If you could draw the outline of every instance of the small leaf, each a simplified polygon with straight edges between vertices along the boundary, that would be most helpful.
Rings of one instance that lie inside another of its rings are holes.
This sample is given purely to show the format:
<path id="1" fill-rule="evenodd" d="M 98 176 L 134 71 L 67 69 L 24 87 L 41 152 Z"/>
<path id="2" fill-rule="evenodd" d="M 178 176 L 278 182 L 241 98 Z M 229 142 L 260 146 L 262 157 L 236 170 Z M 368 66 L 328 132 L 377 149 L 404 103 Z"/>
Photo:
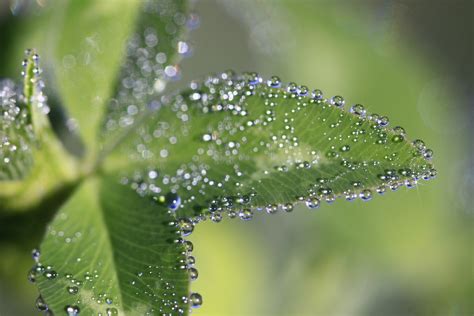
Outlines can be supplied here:
<path id="1" fill-rule="evenodd" d="M 86 181 L 58 213 L 48 229 L 41 246 L 41 256 L 30 274 L 30 279 L 36 280 L 43 300 L 54 314 L 61 315 L 68 309 L 72 311 L 79 310 L 81 315 L 90 315 L 100 313 L 104 315 L 129 315 L 160 314 L 186 315 L 187 309 L 189 276 L 187 269 L 187 253 L 173 217 L 166 208 L 158 206 L 152 200 L 139 197 L 131 189 L 108 178 L 100 179 L 93 178 Z"/>
<path id="2" fill-rule="evenodd" d="M 44 83 L 40 75 L 39 56 L 33 50 L 27 50 L 22 73 L 24 78 L 23 93 L 11 80 L 4 80 L 0 82 L 0 174 L 0 212 L 31 209 L 53 192 L 60 191 L 71 185 L 79 176 L 75 161 L 69 157 L 51 128 L 47 115 L 49 108 L 47 104 L 47 99 L 43 92 Z"/>
<path id="3" fill-rule="evenodd" d="M 280 210 L 291 211 L 295 202 L 302 202 L 312 209 L 319 207 L 323 201 L 332 202 L 337 198 L 370 200 L 375 194 L 405 186 L 414 187 L 419 179 L 429 179 L 436 173 L 429 160 L 433 153 L 419 139 L 412 144 L 401 127 L 389 128 L 387 117 L 367 113 L 362 105 L 353 105 L 349 111 L 343 109 L 345 102 L 341 96 L 325 99 L 320 90 L 308 91 L 307 87 L 291 83 L 283 89 L 279 78 L 273 77 L 265 83 L 256 73 L 239 76 L 228 72 L 207 78 L 203 83 L 193 82 L 190 89 L 166 101 L 153 113 L 147 113 L 145 121 L 120 147 L 122 153 L 112 155 L 106 167 L 120 173 L 141 196 L 151 196 L 176 210 L 178 217 L 194 217 L 197 222 L 208 213 L 214 221 L 220 221 L 223 212 L 232 217 L 239 216 L 243 219 L 250 219 L 254 210 L 265 209 L 269 214 Z M 125 152 L 129 155 L 125 165 L 120 158 Z"/>
<path id="4" fill-rule="evenodd" d="M 37 143 L 37 138 L 43 128 L 49 126 L 46 115 L 49 110 L 45 102 L 46 98 L 42 92 L 44 84 L 40 76 L 40 70 L 38 62 L 39 57 L 36 53 L 30 50 L 26 50 L 26 58 L 23 62 L 23 68 L 22 75 L 24 79 L 23 84 L 23 91 L 12 81 L 7 79 L 0 82 L 0 137 L 1 141 L 0 146 L 0 158 L 2 162 L 0 166 L 0 181 L 5 180 L 17 180 L 25 177 L 30 170 L 33 164 L 33 152 Z"/>
<path id="5" fill-rule="evenodd" d="M 13 81 L 3 79 L 0 83 L 0 177 L 0 181 L 22 179 L 29 171 L 33 163 L 32 148 L 35 138 L 32 126 L 29 119 L 30 113 L 24 104 L 19 103 L 21 102 L 18 88 Z"/>
<path id="6" fill-rule="evenodd" d="M 153 106 L 153 97 L 163 92 L 168 81 L 177 79 L 180 75 L 179 61 L 191 51 L 189 43 L 184 40 L 187 31 L 196 25 L 196 15 L 188 13 L 188 5 L 186 0 L 146 0 L 143 4 L 138 16 L 135 29 L 128 41 L 124 59 L 112 98 L 108 105 L 108 109 L 103 128 L 103 141 L 106 151 L 114 147 L 124 133 L 128 133 L 128 128 L 133 125 L 137 116 L 147 110 L 147 106 Z"/>

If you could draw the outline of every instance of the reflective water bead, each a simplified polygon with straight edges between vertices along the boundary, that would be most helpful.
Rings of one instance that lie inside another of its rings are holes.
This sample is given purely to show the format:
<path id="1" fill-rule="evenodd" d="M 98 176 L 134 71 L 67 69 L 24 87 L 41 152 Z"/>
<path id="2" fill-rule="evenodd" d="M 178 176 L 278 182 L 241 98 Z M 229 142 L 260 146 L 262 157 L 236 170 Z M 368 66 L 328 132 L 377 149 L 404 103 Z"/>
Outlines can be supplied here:
<path id="1" fill-rule="evenodd" d="M 350 146 L 348 145 L 343 145 L 340 149 L 341 152 L 348 152 L 350 150 Z"/>
<path id="2" fill-rule="evenodd" d="M 292 212 L 294 207 L 293 208 L 293 204 L 291 203 L 287 203 L 282 205 L 282 210 L 286 212 Z"/>
<path id="3" fill-rule="evenodd" d="M 395 143 L 399 143 L 403 141 L 404 140 L 404 136 L 402 135 L 395 135 L 392 137 L 392 141 Z"/>
<path id="4" fill-rule="evenodd" d="M 338 107 L 343 107 L 345 103 L 345 101 L 343 97 L 338 95 L 331 97 L 331 104 Z"/>
<path id="5" fill-rule="evenodd" d="M 69 305 L 65 307 L 65 310 L 68 316 L 78 316 L 80 312 L 80 310 L 78 306 L 74 305 Z"/>
<path id="6" fill-rule="evenodd" d="M 350 108 L 350 112 L 356 115 L 363 117 L 365 117 L 366 113 L 365 107 L 363 105 L 359 104 L 355 104 Z"/>
<path id="7" fill-rule="evenodd" d="M 296 83 L 292 82 L 288 83 L 287 87 L 287 91 L 291 93 L 296 93 L 297 91 L 297 87 Z"/>
<path id="8" fill-rule="evenodd" d="M 36 300 L 35 304 L 36 308 L 40 311 L 48 311 L 49 307 L 48 306 L 40 294 Z"/>
<path id="9" fill-rule="evenodd" d="M 389 123 L 389 118 L 387 116 L 383 116 L 378 119 L 378 123 L 379 125 L 384 127 L 388 125 Z"/>
<path id="10" fill-rule="evenodd" d="M 32 257 L 35 262 L 39 262 L 40 255 L 40 251 L 37 249 L 33 249 L 32 252 Z"/>
<path id="11" fill-rule="evenodd" d="M 320 205 L 320 200 L 318 198 L 314 197 L 313 197 L 306 200 L 306 206 L 311 209 L 315 209 L 319 207 Z"/>
<path id="12" fill-rule="evenodd" d="M 267 205 L 265 209 L 268 214 L 273 214 L 277 213 L 278 209 L 278 206 L 275 204 L 270 204 L 268 205 Z"/>
<path id="13" fill-rule="evenodd" d="M 404 128 L 400 126 L 397 126 L 393 128 L 394 133 L 398 135 L 404 136 L 406 133 Z"/>
<path id="14" fill-rule="evenodd" d="M 222 221 L 222 214 L 218 212 L 215 212 L 211 213 L 210 217 L 211 221 L 212 221 L 216 223 L 218 223 Z"/>
<path id="15" fill-rule="evenodd" d="M 253 211 L 252 213 L 251 209 L 245 208 L 247 209 L 244 209 L 239 212 L 239 216 L 241 219 L 246 221 L 252 219 L 253 215 Z"/>
<path id="16" fill-rule="evenodd" d="M 77 286 L 68 286 L 67 288 L 67 292 L 70 294 L 77 294 L 79 290 Z"/>
<path id="17" fill-rule="evenodd" d="M 272 76 L 267 82 L 267 84 L 269 87 L 276 88 L 280 88 L 281 86 L 281 82 L 280 78 L 276 76 Z"/>
<path id="18" fill-rule="evenodd" d="M 323 99 L 323 93 L 322 91 L 318 89 L 314 89 L 312 92 L 312 97 L 317 100 L 319 100 Z"/>
<path id="19" fill-rule="evenodd" d="M 173 193 L 168 193 L 165 198 L 168 208 L 173 211 L 177 210 L 181 203 L 181 199 L 177 194 Z"/>
<path id="20" fill-rule="evenodd" d="M 106 314 L 107 316 L 111 316 L 118 315 L 118 310 L 116 308 L 112 307 L 106 309 Z"/>
<path id="21" fill-rule="evenodd" d="M 192 308 L 197 308 L 201 307 L 201 306 L 203 302 L 202 296 L 198 293 L 194 292 L 193 294 L 192 292 L 189 298 L 189 304 L 190 304 Z"/>
<path id="22" fill-rule="evenodd" d="M 417 139 L 413 141 L 413 144 L 415 147 L 416 148 L 421 151 L 421 150 L 425 150 L 426 148 L 425 144 L 422 140 L 418 139 Z"/>
<path id="23" fill-rule="evenodd" d="M 364 201 L 369 201 L 372 197 L 372 192 L 370 190 L 366 189 L 364 191 L 363 189 L 359 195 L 360 198 Z"/>
<path id="24" fill-rule="evenodd" d="M 192 252 L 194 248 L 194 246 L 192 242 L 188 240 L 184 240 L 186 241 L 183 241 L 183 245 L 184 245 L 186 251 L 188 252 Z"/>
<path id="25" fill-rule="evenodd" d="M 433 151 L 430 149 L 426 149 L 423 154 L 423 156 L 424 158 L 429 160 L 432 159 L 433 155 Z"/>
<path id="26" fill-rule="evenodd" d="M 186 236 L 190 235 L 193 231 L 194 229 L 194 225 L 190 219 L 186 218 L 180 218 L 178 222 L 178 226 L 181 232 L 182 236 Z"/>
<path id="27" fill-rule="evenodd" d="M 53 279 L 57 277 L 57 272 L 53 270 L 48 270 L 44 272 L 44 276 L 48 279 Z"/>
<path id="28" fill-rule="evenodd" d="M 188 269 L 189 275 L 191 280 L 195 281 L 198 277 L 198 270 L 196 268 L 192 267 Z"/>
<path id="29" fill-rule="evenodd" d="M 308 88 L 307 86 L 300 86 L 298 90 L 299 90 L 298 93 L 301 96 L 307 96 L 308 94 L 309 89 Z"/>

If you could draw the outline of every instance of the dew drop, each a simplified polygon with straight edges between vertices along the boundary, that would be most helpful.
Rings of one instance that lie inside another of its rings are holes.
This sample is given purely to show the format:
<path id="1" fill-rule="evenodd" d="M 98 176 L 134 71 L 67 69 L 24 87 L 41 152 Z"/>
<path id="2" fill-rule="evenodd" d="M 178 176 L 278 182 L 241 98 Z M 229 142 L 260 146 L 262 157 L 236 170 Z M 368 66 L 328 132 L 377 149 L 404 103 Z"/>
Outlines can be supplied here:
<path id="1" fill-rule="evenodd" d="M 70 294 L 77 294 L 79 289 L 78 288 L 77 286 L 68 286 L 67 288 L 67 292 Z"/>
<path id="2" fill-rule="evenodd" d="M 181 232 L 182 236 L 188 236 L 193 232 L 194 228 L 194 224 L 189 219 L 185 218 L 181 218 L 178 222 L 178 225 Z"/>
<path id="3" fill-rule="evenodd" d="M 192 308 L 197 308 L 201 307 L 201 306 L 203 302 L 202 297 L 199 293 L 195 293 L 195 292 L 191 294 L 189 298 L 189 302 Z"/>
<path id="4" fill-rule="evenodd" d="M 333 97 L 332 97 L 330 101 L 331 104 L 337 107 L 343 107 L 345 103 L 345 101 L 343 97 L 338 95 Z"/>
<path id="5" fill-rule="evenodd" d="M 370 190 L 366 189 L 364 191 L 363 189 L 359 195 L 360 197 L 363 201 L 369 201 L 372 197 L 372 192 Z"/>
<path id="6" fill-rule="evenodd" d="M 286 212 L 292 212 L 294 207 L 293 208 L 293 204 L 291 203 L 287 203 L 282 205 L 282 210 Z"/>
<path id="7" fill-rule="evenodd" d="M 315 209 L 319 207 L 320 205 L 320 201 L 319 199 L 315 197 L 312 197 L 306 200 L 306 206 L 311 209 Z"/>
<path id="8" fill-rule="evenodd" d="M 252 210 L 247 208 L 240 211 L 239 212 L 239 217 L 243 220 L 247 221 L 252 219 L 253 216 L 253 212 L 251 211 Z"/>
<path id="9" fill-rule="evenodd" d="M 65 307 L 65 310 L 68 316 L 75 316 L 79 315 L 80 311 L 79 307 L 75 305 L 69 305 Z"/>

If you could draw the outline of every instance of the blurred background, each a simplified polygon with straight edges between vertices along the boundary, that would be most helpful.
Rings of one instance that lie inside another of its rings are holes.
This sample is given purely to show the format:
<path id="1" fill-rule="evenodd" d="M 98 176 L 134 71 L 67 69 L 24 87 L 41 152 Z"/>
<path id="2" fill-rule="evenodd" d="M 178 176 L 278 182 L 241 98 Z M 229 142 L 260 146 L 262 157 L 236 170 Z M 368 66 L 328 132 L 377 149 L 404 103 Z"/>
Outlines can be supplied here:
<path id="1" fill-rule="evenodd" d="M 434 162 L 438 172 L 438 178 L 410 190 L 404 188 L 368 203 L 339 201 L 332 205 L 325 205 L 316 212 L 300 207 L 290 214 L 259 215 L 252 221 L 225 220 L 218 224 L 207 222 L 197 226 L 192 236 L 200 276 L 192 285 L 192 289 L 203 294 L 204 304 L 194 315 L 474 315 L 474 145 L 474 89 L 474 0 L 285 0 L 200 0 L 195 3 L 195 10 L 200 14 L 201 26 L 191 34 L 194 55 L 182 62 L 182 80 L 173 87 L 184 86 L 189 80 L 227 69 L 238 71 L 257 71 L 266 76 L 277 74 L 286 82 L 292 81 L 322 90 L 328 96 L 342 94 L 348 103 L 363 103 L 369 111 L 389 115 L 392 125 L 402 125 L 412 138 L 422 138 L 435 152 Z M 41 214 L 33 218 L 0 219 L 0 231 L 8 225 L 18 226 L 18 236 L 0 234 L 0 315 L 38 315 L 33 305 L 38 292 L 25 278 L 32 263 L 30 252 L 41 237 Z M 0 0 L 0 77 L 16 78 L 23 51 L 33 33 L 21 32 L 36 22 L 43 11 L 53 10 L 54 6 L 45 0 L 26 5 L 20 1 Z M 39 23 L 34 32 L 45 38 Z"/>

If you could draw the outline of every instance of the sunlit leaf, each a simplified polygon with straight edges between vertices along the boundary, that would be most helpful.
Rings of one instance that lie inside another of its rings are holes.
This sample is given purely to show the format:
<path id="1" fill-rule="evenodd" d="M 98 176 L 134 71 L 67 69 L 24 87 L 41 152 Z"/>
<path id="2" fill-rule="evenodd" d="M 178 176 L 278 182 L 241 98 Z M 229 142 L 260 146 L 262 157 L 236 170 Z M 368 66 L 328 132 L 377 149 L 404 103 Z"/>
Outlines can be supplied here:
<path id="1" fill-rule="evenodd" d="M 223 213 L 232 217 L 239 216 L 243 219 L 250 219 L 254 210 L 265 209 L 269 214 L 280 210 L 291 211 L 295 202 L 302 202 L 312 209 L 319 207 L 323 201 L 332 202 L 337 198 L 370 200 L 375 194 L 397 189 L 401 186 L 414 187 L 419 179 L 429 179 L 437 174 L 430 161 L 432 153 L 419 139 L 412 144 L 401 127 L 389 128 L 388 117 L 367 113 L 362 105 L 354 105 L 348 110 L 343 109 L 345 101 L 340 95 L 326 100 L 319 90 L 310 91 L 305 87 L 291 83 L 283 89 L 277 76 L 265 82 L 256 73 L 237 77 L 231 73 L 223 73 L 218 76 L 212 76 L 201 83 L 193 82 L 189 90 L 160 104 L 159 109 L 146 115 L 144 122 L 119 150 L 130 155 L 126 163 L 113 156 L 106 167 L 120 174 L 139 195 L 150 196 L 176 210 L 178 217 L 194 217 L 197 222 L 202 214 L 209 214 L 214 221 L 220 221 Z"/>
<path id="2" fill-rule="evenodd" d="M 124 315 L 167 314 L 181 315 L 187 313 L 189 275 L 187 270 L 188 260 L 186 249 L 191 247 L 181 239 L 178 227 L 169 211 L 152 200 L 139 197 L 129 188 L 106 178 L 87 180 L 59 212 L 49 227 L 41 247 L 41 256 L 30 274 L 30 278 L 38 283 L 42 299 L 54 314 L 61 315 L 68 311 L 80 311 L 81 315 L 94 315 L 100 312 L 104 315 Z"/>

